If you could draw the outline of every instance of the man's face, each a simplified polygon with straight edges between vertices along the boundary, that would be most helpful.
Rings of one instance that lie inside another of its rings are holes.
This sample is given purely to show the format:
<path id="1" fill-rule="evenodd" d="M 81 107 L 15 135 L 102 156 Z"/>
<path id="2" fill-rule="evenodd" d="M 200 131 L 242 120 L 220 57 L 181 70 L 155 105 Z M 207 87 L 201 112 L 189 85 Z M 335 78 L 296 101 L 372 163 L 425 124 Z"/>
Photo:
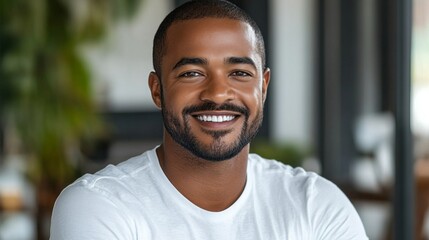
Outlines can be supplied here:
<path id="1" fill-rule="evenodd" d="M 158 84 L 150 84 L 153 97 L 156 104 L 161 105 L 165 128 L 173 140 L 198 157 L 213 161 L 219 161 L 229 159 L 238 154 L 255 136 L 262 122 L 262 110 L 270 75 L 268 70 L 263 71 L 260 56 L 257 51 L 256 37 L 252 28 L 247 24 L 237 20 L 213 18 L 198 19 L 182 21 L 174 24 L 167 30 L 166 51 L 161 65 L 162 87 Z M 151 78 L 156 78 L 155 74 L 151 74 Z"/>

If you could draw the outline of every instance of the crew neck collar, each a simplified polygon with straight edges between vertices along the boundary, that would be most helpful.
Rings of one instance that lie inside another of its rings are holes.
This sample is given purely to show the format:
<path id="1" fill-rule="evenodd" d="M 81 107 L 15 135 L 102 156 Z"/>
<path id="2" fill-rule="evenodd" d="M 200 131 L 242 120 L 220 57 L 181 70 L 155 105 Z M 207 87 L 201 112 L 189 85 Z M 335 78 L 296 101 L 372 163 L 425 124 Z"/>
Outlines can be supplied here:
<path id="1" fill-rule="evenodd" d="M 237 200 L 230 206 L 226 209 L 218 212 L 209 211 L 202 208 L 196 205 L 189 200 L 177 190 L 167 177 L 161 167 L 156 152 L 156 150 L 159 146 L 156 147 L 148 152 L 150 161 L 151 161 L 153 172 L 158 181 L 166 191 L 166 194 L 170 194 L 171 198 L 168 198 L 173 202 L 170 204 L 178 205 L 176 206 L 184 209 L 194 215 L 206 219 L 208 218 L 215 221 L 219 220 L 223 220 L 230 217 L 234 215 L 245 205 L 248 198 L 250 194 L 253 184 L 253 176 L 252 171 L 249 171 L 249 164 L 247 164 L 247 177 L 245 186 L 243 191 Z"/>

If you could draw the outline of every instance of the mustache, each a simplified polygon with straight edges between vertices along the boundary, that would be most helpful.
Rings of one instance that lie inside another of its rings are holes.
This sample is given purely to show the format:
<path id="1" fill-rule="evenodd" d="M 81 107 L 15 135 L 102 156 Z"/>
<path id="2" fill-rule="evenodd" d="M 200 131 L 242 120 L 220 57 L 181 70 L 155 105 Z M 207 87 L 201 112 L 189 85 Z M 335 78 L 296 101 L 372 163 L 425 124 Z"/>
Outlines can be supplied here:
<path id="1" fill-rule="evenodd" d="M 249 112 L 248 108 L 229 103 L 226 103 L 219 105 L 215 103 L 211 102 L 205 102 L 205 103 L 198 105 L 192 105 L 185 108 L 184 109 L 182 113 L 184 114 L 182 115 L 190 114 L 201 111 L 221 111 L 221 110 L 237 112 L 242 114 L 246 116 L 246 117 L 249 116 Z"/>

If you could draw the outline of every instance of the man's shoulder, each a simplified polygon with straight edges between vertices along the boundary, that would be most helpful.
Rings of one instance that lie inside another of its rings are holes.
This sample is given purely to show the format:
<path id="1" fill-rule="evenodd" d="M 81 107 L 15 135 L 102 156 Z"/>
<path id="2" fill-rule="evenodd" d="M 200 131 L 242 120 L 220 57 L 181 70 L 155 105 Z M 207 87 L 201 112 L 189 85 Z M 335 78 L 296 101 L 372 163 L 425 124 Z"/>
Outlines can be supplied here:
<path id="1" fill-rule="evenodd" d="M 333 204 L 350 206 L 350 203 L 342 191 L 331 181 L 313 172 L 307 171 L 300 167 L 292 167 L 290 166 L 275 160 L 268 160 L 252 153 L 249 158 L 249 169 L 253 175 L 255 185 L 258 192 L 261 192 L 269 196 L 273 194 L 293 201 L 302 205 L 311 204 L 311 202 L 318 201 L 318 203 L 325 202 L 327 207 Z"/>
<path id="2" fill-rule="evenodd" d="M 336 192 L 342 192 L 335 184 L 314 172 L 307 171 L 301 167 L 293 167 L 276 160 L 266 159 L 256 154 L 249 154 L 249 162 L 248 171 L 252 172 L 256 183 L 259 185 L 271 186 L 270 189 L 277 189 L 274 191 L 282 191 L 282 189 L 287 192 L 305 193 L 307 196 L 335 191 Z"/>
<path id="3" fill-rule="evenodd" d="M 140 155 L 133 157 L 116 165 L 110 164 L 95 173 L 87 173 L 76 180 L 63 191 L 71 190 L 79 192 L 80 191 L 89 191 L 106 194 L 113 194 L 118 191 L 122 192 L 128 188 L 132 188 L 140 182 L 141 178 L 147 177 L 151 162 L 151 157 L 150 153 L 152 150 L 145 152 Z"/>
<path id="4" fill-rule="evenodd" d="M 258 174 L 261 174 L 265 176 L 269 176 L 272 175 L 277 178 L 280 177 L 284 178 L 299 179 L 316 179 L 321 177 L 317 174 L 306 170 L 300 167 L 293 167 L 274 159 L 267 159 L 260 156 L 256 154 L 249 154 L 249 169 Z"/>

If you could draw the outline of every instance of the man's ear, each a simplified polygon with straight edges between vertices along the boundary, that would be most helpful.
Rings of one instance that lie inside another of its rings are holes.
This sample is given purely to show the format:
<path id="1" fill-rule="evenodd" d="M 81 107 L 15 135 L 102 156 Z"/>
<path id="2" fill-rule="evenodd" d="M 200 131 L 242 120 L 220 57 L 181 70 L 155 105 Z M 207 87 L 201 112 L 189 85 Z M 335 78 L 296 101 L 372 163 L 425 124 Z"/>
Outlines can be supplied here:
<path id="1" fill-rule="evenodd" d="M 265 102 L 267 94 L 268 87 L 270 80 L 270 70 L 267 66 L 267 68 L 265 68 L 263 75 L 262 90 L 263 98 L 263 102 Z"/>
<path id="2" fill-rule="evenodd" d="M 153 101 L 158 108 L 161 109 L 161 93 L 162 95 L 161 86 L 161 81 L 155 72 L 152 71 L 149 75 L 148 80 L 149 87 L 151 92 L 151 94 Z"/>

